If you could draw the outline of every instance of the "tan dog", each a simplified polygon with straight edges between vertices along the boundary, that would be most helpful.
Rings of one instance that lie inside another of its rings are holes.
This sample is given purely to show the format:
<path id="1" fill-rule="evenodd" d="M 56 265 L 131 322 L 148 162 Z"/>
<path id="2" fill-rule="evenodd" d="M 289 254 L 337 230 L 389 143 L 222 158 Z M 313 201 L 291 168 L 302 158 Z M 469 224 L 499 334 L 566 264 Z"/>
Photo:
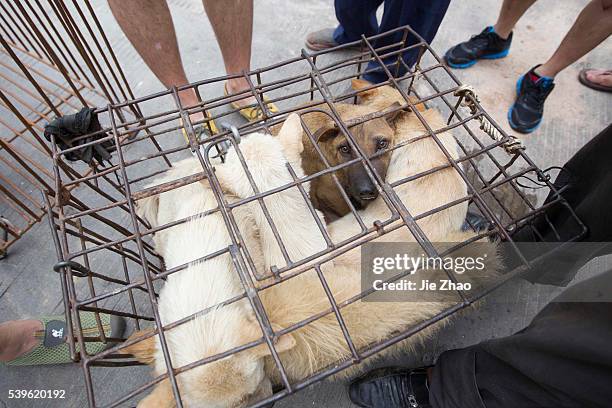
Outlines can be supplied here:
<path id="1" fill-rule="evenodd" d="M 449 165 L 449 160 L 433 138 L 427 135 L 427 130 L 413 112 L 402 112 L 393 123 L 393 128 L 396 134 L 396 145 L 404 145 L 393 151 L 392 158 L 386 180 L 389 184 L 398 182 L 405 178 L 423 173 L 435 168 Z M 411 181 L 399 185 L 393 189 L 410 213 L 415 217 L 423 213 L 467 196 L 467 187 L 461 176 L 456 170 L 449 166 Z M 437 237 L 443 236 L 450 231 L 459 231 L 467 212 L 467 200 L 461 203 L 435 213 L 418 221 L 419 226 L 429 235 Z M 360 102 L 378 110 L 383 110 L 396 103 L 406 104 L 400 92 L 390 86 L 383 86 L 360 93 Z M 434 131 L 445 127 L 445 123 L 437 109 L 421 109 L 422 105 L 417 105 L 420 114 Z M 373 214 L 383 219 L 390 214 L 385 203 L 378 199 L 370 205 L 376 208 L 363 213 L 366 225 L 378 219 Z M 334 223 L 329 227 L 332 232 L 338 231 L 339 237 L 345 238 L 357 232 L 359 228 L 353 220 L 347 218 L 340 223 Z M 437 137 L 453 159 L 459 159 L 459 146 L 450 132 L 437 134 Z M 407 231 L 403 228 L 381 238 L 390 241 L 411 241 L 411 236 L 398 237 L 398 234 L 403 234 Z M 353 80 L 353 88 L 360 89 L 371 86 L 367 81 Z"/>
<path id="2" fill-rule="evenodd" d="M 446 301 L 432 302 L 368 302 L 358 301 L 342 308 L 342 315 L 357 349 L 361 349 L 438 313 L 454 303 Z M 284 366 L 292 380 L 302 379 L 328 366 L 352 357 L 334 313 L 331 313 L 292 333 L 295 338 L 296 346 L 282 355 Z M 403 112 L 394 120 L 395 144 L 406 144 L 393 151 L 385 181 L 392 183 L 449 163 L 448 158 L 431 137 L 421 138 L 427 131 L 413 112 Z M 261 295 L 271 320 L 280 327 L 288 327 L 330 308 L 316 276 L 301 281 L 293 279 L 273 287 Z M 415 216 L 467 196 L 466 184 L 455 169 L 448 167 L 394 188 L 394 192 L 408 210 Z M 356 248 L 334 259 L 333 263 L 324 265 L 325 277 L 338 304 L 362 292 L 360 269 L 360 249 Z M 467 201 L 420 219 L 417 223 L 432 243 L 462 242 L 474 237 L 474 233 L 460 231 L 467 211 Z M 394 103 L 403 101 L 400 93 L 389 86 L 364 93 L 361 103 L 369 104 L 377 111 L 384 110 Z M 458 257 L 487 255 L 487 272 L 494 276 L 499 268 L 496 243 L 480 242 L 478 247 L 467 246 L 452 255 Z M 327 226 L 333 242 L 341 242 L 361 231 L 352 214 L 348 214 Z M 389 216 L 390 212 L 382 198 L 379 197 L 366 208 L 358 212 L 367 226 Z M 415 242 L 415 239 L 405 226 L 379 238 L 375 241 L 400 242 Z M 436 110 L 417 105 L 420 113 L 434 130 L 445 127 L 444 121 Z M 459 158 L 458 146 L 451 133 L 443 133 L 437 136 L 453 159 Z M 279 381 L 273 361 L 266 357 L 266 371 L 274 383 Z M 403 343 L 403 347 L 412 345 L 424 336 L 433 334 L 433 330 L 427 330 Z M 345 371 L 341 375 L 350 375 L 361 369 L 357 366 Z M 432 279 L 441 276 L 432 273 Z"/>
<path id="3" fill-rule="evenodd" d="M 385 116 L 352 126 L 349 130 L 382 179 L 386 174 L 390 158 L 389 154 L 374 155 L 392 145 L 394 141 L 394 133 L 391 127 L 399 112 L 394 112 Z M 328 114 L 317 112 L 310 112 L 302 115 L 302 119 L 311 132 L 325 158 L 331 167 L 345 163 L 358 157 L 356 151 Z M 335 172 L 340 184 L 357 210 L 364 208 L 377 197 L 379 193 L 374 182 L 362 163 L 358 162 Z M 349 213 L 350 209 L 330 173 L 312 180 L 310 196 L 314 206 L 323 212 L 328 222 Z M 305 134 L 302 163 L 305 173 L 310 176 L 327 168 L 309 138 Z M 364 106 L 339 103 L 334 105 L 344 122 L 378 112 L 377 110 Z M 327 112 L 327 107 L 317 107 Z"/>

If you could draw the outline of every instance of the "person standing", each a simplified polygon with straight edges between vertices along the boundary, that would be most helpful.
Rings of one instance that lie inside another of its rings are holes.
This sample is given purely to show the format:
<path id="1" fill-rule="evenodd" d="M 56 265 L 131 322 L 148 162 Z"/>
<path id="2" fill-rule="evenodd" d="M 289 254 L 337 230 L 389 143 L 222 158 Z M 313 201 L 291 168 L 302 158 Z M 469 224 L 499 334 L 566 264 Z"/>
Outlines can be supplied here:
<path id="1" fill-rule="evenodd" d="M 431 0 L 427 1 L 405 0 L 335 0 L 335 11 L 339 24 L 334 28 L 326 28 L 311 33 L 307 36 L 305 45 L 312 50 L 318 51 L 361 40 L 361 35 L 372 36 L 404 26 L 408 25 L 428 43 L 432 42 L 445 15 L 451 0 Z M 381 66 L 375 61 L 371 61 L 366 69 L 366 73 L 363 78 L 372 83 L 380 83 L 386 81 L 388 77 Z M 396 73 L 401 76 L 407 73 L 406 67 L 411 67 L 416 63 L 419 53 L 419 46 L 402 53 L 401 57 L 404 63 Z M 404 30 L 399 30 L 393 34 L 384 36 L 376 40 L 373 45 L 377 49 L 400 42 L 404 34 Z M 382 60 L 386 65 L 390 66 L 396 64 L 398 56 L 391 56 Z M 384 11 L 379 25 L 376 16 L 376 10 L 384 1 Z M 413 35 L 408 35 L 405 47 L 418 43 L 418 39 Z M 395 67 L 389 71 L 396 75 Z M 385 53 L 393 51 L 386 48 Z"/>
<path id="2" fill-rule="evenodd" d="M 534 66 L 518 79 L 516 87 L 517 96 L 507 115 L 510 126 L 516 131 L 523 133 L 531 133 L 539 127 L 543 116 L 545 101 L 555 87 L 554 79 L 556 75 L 600 44 L 612 34 L 612 0 L 592 0 L 583 9 L 559 46 L 550 58 L 543 63 Z M 468 40 L 450 48 L 444 56 L 446 63 L 453 68 L 463 69 L 473 66 L 479 59 L 496 59 L 506 57 L 509 52 L 515 25 L 532 4 L 538 0 L 504 0 L 496 24 L 486 27 L 481 33 L 473 36 Z M 612 82 L 609 76 L 598 72 L 584 73 L 581 81 L 590 85 L 609 86 Z"/>

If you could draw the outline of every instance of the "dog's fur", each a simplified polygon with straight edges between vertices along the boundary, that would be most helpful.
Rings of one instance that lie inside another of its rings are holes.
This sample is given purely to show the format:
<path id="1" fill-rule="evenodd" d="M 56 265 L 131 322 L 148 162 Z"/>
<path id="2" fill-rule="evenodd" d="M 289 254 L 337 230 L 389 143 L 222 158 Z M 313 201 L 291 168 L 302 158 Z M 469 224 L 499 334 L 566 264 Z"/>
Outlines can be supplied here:
<path id="1" fill-rule="evenodd" d="M 185 386 L 199 402 L 194 406 L 238 406 L 249 398 L 258 398 L 269 394 L 269 380 L 278 381 L 278 374 L 266 346 L 258 346 L 222 360 L 188 371 L 196 371 L 192 378 L 193 386 Z M 329 365 L 351 357 L 334 313 L 329 314 L 279 338 L 276 346 L 290 380 L 301 379 Z M 342 315 L 355 346 L 360 349 L 434 315 L 450 305 L 447 300 L 436 302 L 371 302 L 357 301 L 343 308 Z M 261 291 L 259 295 L 272 325 L 276 329 L 289 327 L 331 307 L 315 271 L 309 271 Z M 325 248 L 325 243 L 304 200 L 295 187 L 275 194 L 267 199 L 269 213 L 293 260 L 298 260 Z M 414 215 L 465 196 L 465 184 L 453 168 L 448 168 L 395 188 L 396 195 Z M 393 151 L 386 180 L 392 182 L 448 162 L 437 145 L 426 137 Z M 322 270 L 336 302 L 341 302 L 361 292 L 360 271 L 360 254 L 357 248 L 323 265 Z M 462 242 L 475 234 L 460 231 L 466 212 L 466 205 L 458 205 L 420 220 L 419 225 L 432 242 Z M 240 147 L 261 192 L 292 181 L 291 176 L 276 166 L 284 161 L 270 159 L 268 150 L 264 149 L 256 155 L 245 155 L 245 145 Z M 225 318 L 235 318 L 239 324 L 224 322 L 213 329 L 238 332 L 218 334 L 228 338 L 207 339 L 208 347 L 215 344 L 225 350 L 238 344 L 234 340 L 240 337 L 244 343 L 261 337 L 261 329 L 253 327 L 251 312 L 243 308 L 240 313 L 229 311 Z M 257 207 L 250 206 L 251 217 L 244 215 L 244 221 L 254 223 L 259 239 L 264 267 L 284 265 L 284 260 L 275 238 Z M 220 166 L 215 173 L 229 193 L 239 198 L 252 196 L 252 188 L 230 168 L 235 161 L 229 155 L 225 167 Z M 423 133 L 424 129 L 413 113 L 402 113 L 396 124 L 397 143 L 408 141 Z M 355 233 L 355 221 L 350 214 L 330 224 L 328 229 L 333 241 L 337 242 Z M 387 217 L 389 211 L 380 197 L 360 213 L 367 226 L 375 220 Z M 299 138 L 291 142 L 282 142 L 286 158 L 299 176 L 303 174 L 298 162 Z M 383 236 L 379 240 L 415 242 L 412 235 L 404 227 Z M 169 386 L 163 381 L 149 397 L 158 403 L 172 400 Z M 423 111 L 423 115 L 435 129 L 440 127 L 441 121 L 436 111 Z M 152 354 L 143 347 L 137 349 L 132 346 L 125 350 L 149 362 Z M 456 143 L 451 135 L 440 135 L 445 147 L 456 156 Z M 489 269 L 496 269 L 495 245 L 489 244 Z M 184 338 L 184 343 L 176 346 L 188 350 L 198 346 Z M 208 337 L 213 327 L 208 326 L 199 337 Z M 265 375 L 259 370 L 265 362 Z M 194 390 L 195 384 L 204 389 Z M 210 393 L 215 393 L 214 403 Z M 242 383 L 233 382 L 237 377 Z M 156 355 L 156 363 L 162 358 Z M 261 381 L 257 385 L 252 379 Z"/>

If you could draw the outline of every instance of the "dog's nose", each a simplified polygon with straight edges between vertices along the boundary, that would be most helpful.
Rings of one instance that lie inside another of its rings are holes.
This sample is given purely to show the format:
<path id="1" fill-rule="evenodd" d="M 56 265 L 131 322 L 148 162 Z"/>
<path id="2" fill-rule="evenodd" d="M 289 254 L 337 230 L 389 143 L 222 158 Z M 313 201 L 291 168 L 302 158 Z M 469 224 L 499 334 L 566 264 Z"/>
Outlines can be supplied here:
<path id="1" fill-rule="evenodd" d="M 374 188 L 368 188 L 360 191 L 359 196 L 360 199 L 365 201 L 374 200 L 378 195 L 378 191 Z"/>

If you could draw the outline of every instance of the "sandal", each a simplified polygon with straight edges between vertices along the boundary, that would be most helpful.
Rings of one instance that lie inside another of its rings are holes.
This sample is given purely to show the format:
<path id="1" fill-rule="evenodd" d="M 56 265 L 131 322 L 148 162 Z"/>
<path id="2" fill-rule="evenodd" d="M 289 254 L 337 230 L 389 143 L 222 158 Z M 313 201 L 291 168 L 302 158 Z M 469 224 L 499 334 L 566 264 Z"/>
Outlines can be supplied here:
<path id="1" fill-rule="evenodd" d="M 40 317 L 34 320 L 42 321 L 43 329 L 35 332 L 34 336 L 40 340 L 39 344 L 28 352 L 0 365 L 13 366 L 27 366 L 72 363 L 67 338 L 67 327 L 66 320 L 64 315 Z M 122 338 L 126 327 L 125 319 L 118 316 L 99 313 L 105 337 Z M 82 327 L 83 335 L 87 337 L 99 337 L 98 326 L 94 312 L 82 311 L 79 315 Z M 98 354 L 115 343 L 114 342 L 93 341 L 95 342 L 86 342 L 85 347 L 88 355 Z M 77 353 L 80 346 L 76 345 Z"/>
<path id="2" fill-rule="evenodd" d="M 196 139 L 199 143 L 203 135 L 211 136 L 218 133 L 218 128 L 215 122 L 212 118 L 208 112 L 207 112 L 205 116 L 210 121 L 194 126 L 194 131 Z M 189 145 L 189 141 L 186 129 L 182 120 L 180 118 L 181 130 L 185 140 Z"/>
<path id="3" fill-rule="evenodd" d="M 235 102 L 231 102 L 230 104 L 233 109 L 239 109 L 239 113 L 250 122 L 259 121 L 263 120 L 264 116 L 261 107 L 256 103 L 252 104 L 242 107 Z M 272 113 L 277 113 L 279 110 L 275 104 L 269 101 L 271 100 L 268 97 L 264 95 L 263 100 L 266 105 L 267 110 Z M 227 83 L 224 86 L 224 95 L 229 97 L 229 93 L 227 89 Z"/>
<path id="4" fill-rule="evenodd" d="M 601 91 L 606 92 L 612 92 L 612 86 L 608 86 L 599 84 L 591 81 L 587 78 L 586 74 L 590 71 L 602 71 L 601 75 L 612 76 L 612 70 L 604 70 L 588 69 L 584 69 L 580 71 L 578 78 L 581 83 L 587 87 L 592 89 Z"/>

